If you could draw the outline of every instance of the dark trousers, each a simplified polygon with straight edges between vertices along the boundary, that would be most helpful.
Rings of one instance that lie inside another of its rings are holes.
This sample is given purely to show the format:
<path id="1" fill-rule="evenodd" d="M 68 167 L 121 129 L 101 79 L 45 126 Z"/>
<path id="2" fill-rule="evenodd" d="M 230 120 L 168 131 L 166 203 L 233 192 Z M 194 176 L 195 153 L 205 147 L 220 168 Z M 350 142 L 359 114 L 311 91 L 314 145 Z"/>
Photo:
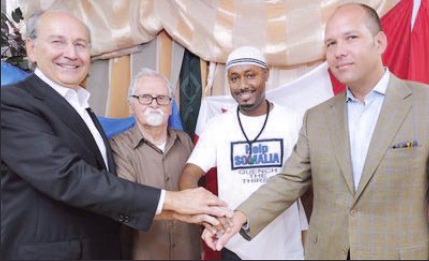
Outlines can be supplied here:
<path id="1" fill-rule="evenodd" d="M 243 260 L 233 252 L 225 248 L 224 247 L 221 251 L 221 260 Z"/>

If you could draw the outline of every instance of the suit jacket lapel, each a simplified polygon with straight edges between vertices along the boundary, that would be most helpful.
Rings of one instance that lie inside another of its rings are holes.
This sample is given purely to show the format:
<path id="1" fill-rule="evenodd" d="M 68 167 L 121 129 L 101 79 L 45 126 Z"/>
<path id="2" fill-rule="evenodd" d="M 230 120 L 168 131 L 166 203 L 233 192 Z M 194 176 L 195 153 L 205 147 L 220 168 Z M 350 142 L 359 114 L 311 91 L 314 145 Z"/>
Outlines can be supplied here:
<path id="1" fill-rule="evenodd" d="M 34 86 L 28 90 L 32 92 L 35 97 L 42 100 L 51 108 L 54 113 L 56 113 L 63 123 L 69 127 L 69 129 L 76 133 L 76 135 L 82 139 L 84 144 L 90 154 L 95 154 L 98 163 L 100 167 L 105 167 L 104 161 L 98 147 L 92 134 L 87 126 L 83 120 L 73 107 L 58 93 L 38 77 L 34 74 L 29 77 L 29 82 Z"/>
<path id="2" fill-rule="evenodd" d="M 109 170 L 111 173 L 116 174 L 113 156 L 112 153 L 112 152 L 108 138 L 105 133 L 104 130 L 101 125 L 91 108 L 88 108 L 87 110 L 90 116 L 99 132 L 103 140 L 106 147 L 106 151 L 108 164 Z"/>
<path id="3" fill-rule="evenodd" d="M 331 141 L 332 139 L 336 158 L 339 166 L 344 177 L 346 183 L 349 189 L 352 194 L 354 193 L 354 188 L 351 169 L 350 150 L 349 135 L 346 108 L 346 99 L 345 92 L 340 93 L 330 103 L 331 108 L 329 116 L 327 120 L 331 130 Z"/>
<path id="4" fill-rule="evenodd" d="M 407 99 L 412 93 L 409 89 L 403 88 L 400 80 L 393 75 L 391 75 L 389 86 L 386 92 L 386 96 L 380 112 L 379 118 L 370 143 L 366 160 L 361 179 L 355 197 L 355 201 L 356 201 L 365 188 L 372 177 L 383 158 L 391 143 L 411 108 L 411 99 Z"/>

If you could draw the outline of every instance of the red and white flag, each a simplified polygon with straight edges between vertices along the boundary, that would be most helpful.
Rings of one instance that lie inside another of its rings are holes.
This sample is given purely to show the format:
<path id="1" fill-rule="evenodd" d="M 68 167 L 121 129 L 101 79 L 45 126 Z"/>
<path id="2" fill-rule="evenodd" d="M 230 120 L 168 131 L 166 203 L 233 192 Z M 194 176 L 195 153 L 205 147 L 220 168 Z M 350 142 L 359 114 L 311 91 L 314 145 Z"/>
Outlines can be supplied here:
<path id="1" fill-rule="evenodd" d="M 383 55 L 383 63 L 393 73 L 401 79 L 416 81 L 429 84 L 429 47 L 429 10 L 429 0 L 402 0 L 381 18 L 381 23 L 388 40 L 388 45 L 386 50 Z M 338 93 L 346 87 L 339 83 L 331 73 L 334 92 Z"/>

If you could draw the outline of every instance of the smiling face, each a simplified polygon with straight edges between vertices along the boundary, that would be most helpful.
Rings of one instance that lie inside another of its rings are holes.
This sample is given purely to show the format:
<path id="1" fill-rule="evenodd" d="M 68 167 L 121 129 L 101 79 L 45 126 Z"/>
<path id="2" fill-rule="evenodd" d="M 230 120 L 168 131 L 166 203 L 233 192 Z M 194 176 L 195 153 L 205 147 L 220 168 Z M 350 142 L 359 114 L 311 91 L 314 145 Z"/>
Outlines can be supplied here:
<path id="1" fill-rule="evenodd" d="M 249 115 L 253 115 L 262 108 L 265 114 L 265 103 L 263 103 L 265 99 L 265 84 L 268 78 L 269 73 L 268 70 L 254 65 L 237 65 L 229 68 L 228 71 L 228 75 L 227 75 L 232 97 L 236 100 L 240 107 L 240 110 L 245 114 Z"/>
<path id="2" fill-rule="evenodd" d="M 352 88 L 372 89 L 382 76 L 383 72 L 383 66 L 381 56 L 387 46 L 387 41 L 384 33 L 376 29 L 376 26 L 372 26 L 371 20 L 363 7 L 355 4 L 352 4 L 339 7 L 328 21 L 325 32 L 326 59 L 332 72 L 337 78 L 341 82 Z"/>
<path id="3" fill-rule="evenodd" d="M 85 78 L 89 71 L 90 63 L 90 36 L 88 30 L 81 21 L 66 12 L 56 11 L 52 11 L 44 14 L 40 17 L 36 39 L 28 39 L 26 43 L 27 52 L 30 60 L 37 64 L 37 68 L 52 81 L 62 86 L 70 88 L 77 88 Z"/>

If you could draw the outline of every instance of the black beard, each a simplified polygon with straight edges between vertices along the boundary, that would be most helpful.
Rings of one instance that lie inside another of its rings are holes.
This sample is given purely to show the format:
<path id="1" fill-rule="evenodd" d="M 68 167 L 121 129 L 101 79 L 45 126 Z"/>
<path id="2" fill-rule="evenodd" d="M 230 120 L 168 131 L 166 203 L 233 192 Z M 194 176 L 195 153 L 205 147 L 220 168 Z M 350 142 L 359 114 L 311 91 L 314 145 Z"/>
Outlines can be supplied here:
<path id="1" fill-rule="evenodd" d="M 255 104 L 241 104 L 243 105 L 239 105 L 240 112 L 241 111 L 252 111 L 254 108 Z"/>

